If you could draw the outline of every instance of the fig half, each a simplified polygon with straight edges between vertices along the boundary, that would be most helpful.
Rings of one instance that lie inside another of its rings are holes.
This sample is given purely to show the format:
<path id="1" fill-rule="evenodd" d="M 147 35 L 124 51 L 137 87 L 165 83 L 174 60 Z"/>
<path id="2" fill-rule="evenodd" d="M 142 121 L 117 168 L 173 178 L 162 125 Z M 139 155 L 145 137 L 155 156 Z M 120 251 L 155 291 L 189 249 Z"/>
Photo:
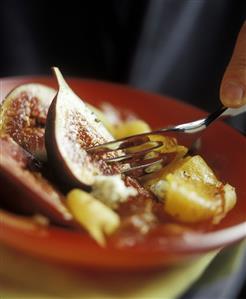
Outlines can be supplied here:
<path id="1" fill-rule="evenodd" d="M 39 160 L 45 161 L 47 157 L 46 152 L 44 138 L 45 125 L 48 109 L 56 93 L 54 89 L 44 85 L 36 83 L 29 84 L 24 84 L 17 87 L 10 92 L 3 101 L 0 108 L 0 131 L 3 133 L 9 134 L 18 144 L 28 151 L 32 153 L 33 156 Z"/>
<path id="2" fill-rule="evenodd" d="M 89 147 L 107 142 L 113 140 L 112 136 L 102 123 L 88 107 L 71 89 L 65 81 L 59 69 L 55 67 L 53 70 L 58 82 L 59 88 L 58 92 L 53 101 L 49 109 L 46 123 L 45 140 L 46 148 L 48 156 L 48 160 L 53 166 L 54 171 L 58 177 L 69 187 L 79 187 L 89 189 L 94 182 L 96 175 L 111 175 L 119 172 L 117 165 L 110 166 L 104 161 L 97 156 L 89 155 L 85 149 Z"/>
<path id="3" fill-rule="evenodd" d="M 41 174 L 42 164 L 38 161 L 28 152 L 21 147 L 8 135 L 4 134 L 0 134 L 0 146 L 1 150 L 0 169 L 0 174 L 1 196 L 0 206 L 6 207 L 13 211 L 31 215 L 36 214 L 41 214 L 47 216 L 49 220 L 55 223 L 68 226 L 73 226 L 73 217 L 68 210 L 64 203 L 65 197 Z"/>

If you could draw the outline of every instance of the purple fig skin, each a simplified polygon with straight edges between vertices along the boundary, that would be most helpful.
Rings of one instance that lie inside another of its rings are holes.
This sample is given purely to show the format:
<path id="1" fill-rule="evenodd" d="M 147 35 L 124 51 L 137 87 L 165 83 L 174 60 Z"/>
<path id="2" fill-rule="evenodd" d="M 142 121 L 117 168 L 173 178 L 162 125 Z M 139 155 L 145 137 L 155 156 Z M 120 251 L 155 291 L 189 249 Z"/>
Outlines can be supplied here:
<path id="1" fill-rule="evenodd" d="M 40 214 L 45 216 L 52 222 L 60 225 L 73 227 L 75 224 L 73 218 L 64 203 L 65 199 L 63 195 L 48 181 L 41 175 L 40 171 L 41 163 L 34 159 L 32 155 L 19 146 L 9 135 L 0 135 L 0 142 L 1 149 L 0 170 L 1 200 L 1 205 L 15 211 L 26 214 Z"/>
<path id="2" fill-rule="evenodd" d="M 81 188 L 85 190 L 90 191 L 91 187 L 85 184 L 84 184 L 75 177 L 70 169 L 65 162 L 63 158 L 58 145 L 56 141 L 55 126 L 56 116 L 57 110 L 56 112 L 57 94 L 49 107 L 46 123 L 45 138 L 45 144 L 47 152 L 49 166 L 50 164 L 53 170 L 56 177 L 63 185 L 64 189 L 68 191 L 72 188 Z"/>
<path id="3" fill-rule="evenodd" d="M 49 108 L 47 116 L 45 135 L 45 142 L 48 158 L 48 162 L 52 167 L 56 177 L 68 190 L 75 187 L 81 188 L 89 191 L 97 175 L 112 175 L 120 172 L 119 165 L 115 164 L 108 165 L 105 160 L 100 158 L 98 154 L 87 154 L 86 148 L 113 140 L 113 137 L 100 121 L 96 117 L 96 116 L 88 107 L 71 89 L 67 84 L 58 68 L 53 68 L 59 87 L 58 91 Z"/>

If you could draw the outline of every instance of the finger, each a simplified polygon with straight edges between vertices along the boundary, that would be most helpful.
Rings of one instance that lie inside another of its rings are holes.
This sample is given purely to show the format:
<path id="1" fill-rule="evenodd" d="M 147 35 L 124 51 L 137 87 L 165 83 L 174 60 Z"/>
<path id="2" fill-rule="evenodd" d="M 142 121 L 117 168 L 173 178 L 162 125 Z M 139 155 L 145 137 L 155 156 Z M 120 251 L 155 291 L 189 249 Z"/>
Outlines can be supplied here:
<path id="1" fill-rule="evenodd" d="M 241 29 L 237 39 L 236 45 L 234 49 L 232 57 L 226 70 L 221 84 L 220 91 L 220 98 L 222 102 L 225 106 L 232 107 L 239 107 L 246 103 L 246 20 Z"/>

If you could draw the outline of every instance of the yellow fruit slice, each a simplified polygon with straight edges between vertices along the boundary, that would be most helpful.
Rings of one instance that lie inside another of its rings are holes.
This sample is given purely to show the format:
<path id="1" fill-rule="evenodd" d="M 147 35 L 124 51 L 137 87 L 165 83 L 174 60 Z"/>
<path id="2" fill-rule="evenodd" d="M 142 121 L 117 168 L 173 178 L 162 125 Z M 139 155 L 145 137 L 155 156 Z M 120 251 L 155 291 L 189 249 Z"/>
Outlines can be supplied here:
<path id="1" fill-rule="evenodd" d="M 219 182 L 211 168 L 210 168 L 201 156 L 197 155 L 196 156 L 190 157 L 184 160 L 184 161 L 173 173 L 178 176 L 187 180 L 192 180 L 202 182 L 205 184 L 210 184 L 215 185 L 219 183 Z"/>
<path id="2" fill-rule="evenodd" d="M 163 169 L 160 177 L 146 183 L 146 184 L 156 195 L 158 197 L 164 201 L 164 210 L 175 219 L 183 222 L 194 223 L 209 220 L 209 219 L 214 223 L 218 223 L 225 215 L 236 203 L 236 196 L 235 189 L 228 184 L 224 185 L 218 180 L 213 172 L 203 159 L 199 156 L 192 157 L 187 157 L 174 162 Z"/>
<path id="3" fill-rule="evenodd" d="M 86 229 L 89 233 L 101 246 L 105 246 L 105 235 L 109 235 L 113 233 L 117 229 L 120 224 L 120 219 L 118 215 L 112 210 L 96 199 L 88 193 L 79 189 L 74 189 L 68 193 L 67 198 L 67 205 L 75 219 Z"/>
<path id="4" fill-rule="evenodd" d="M 165 180 L 167 175 L 171 173 L 177 176 L 186 180 L 191 180 L 200 181 L 206 184 L 218 184 L 219 182 L 214 173 L 204 160 L 198 155 L 192 157 L 188 156 L 184 158 L 178 158 L 173 161 L 165 167 L 158 173 L 156 177 L 146 182 L 145 186 L 148 187 L 156 183 L 160 180 Z"/>
<path id="5" fill-rule="evenodd" d="M 124 122 L 120 124 L 115 127 L 115 133 L 114 137 L 117 139 L 119 139 L 134 135 L 139 134 L 145 133 L 151 131 L 151 129 L 149 125 L 145 122 L 142 120 L 136 119 L 138 120 L 133 120 Z"/>
<path id="6" fill-rule="evenodd" d="M 214 185 L 210 186 L 206 186 L 200 183 L 194 183 L 194 181 L 188 181 L 180 178 L 171 174 L 166 177 L 167 184 L 166 189 L 164 208 L 165 211 L 176 219 L 184 222 L 188 222 L 193 223 L 202 221 L 207 220 L 211 218 L 216 214 L 220 214 L 222 207 L 222 199 L 220 195 L 217 199 L 215 195 L 218 190 Z"/>

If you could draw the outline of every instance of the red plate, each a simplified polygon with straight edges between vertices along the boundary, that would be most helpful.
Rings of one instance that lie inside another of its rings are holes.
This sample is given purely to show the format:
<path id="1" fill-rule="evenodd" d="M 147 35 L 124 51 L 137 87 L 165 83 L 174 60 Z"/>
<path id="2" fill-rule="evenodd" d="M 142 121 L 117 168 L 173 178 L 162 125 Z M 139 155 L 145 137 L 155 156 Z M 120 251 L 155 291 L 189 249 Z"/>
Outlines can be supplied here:
<path id="1" fill-rule="evenodd" d="M 5 244 L 28 254 L 55 261 L 73 265 L 94 268 L 128 269 L 153 268 L 169 265 L 188 259 L 202 253 L 234 243 L 246 237 L 246 140 L 242 135 L 223 123 L 217 122 L 213 127 L 207 130 L 203 137 L 203 145 L 201 154 L 222 180 L 236 187 L 238 198 L 237 205 L 226 217 L 222 222 L 211 231 L 188 233 L 181 237 L 174 236 L 170 237 L 163 235 L 142 244 L 120 248 L 111 243 L 105 248 L 101 248 L 92 240 L 87 235 L 52 226 L 45 228 L 35 225 L 27 218 L 21 217 L 2 211 L 0 213 L 1 226 L 0 233 L 0 241 Z M 157 128 L 172 124 L 193 120 L 204 115 L 202 111 L 176 100 L 165 97 L 139 91 L 124 86 L 96 81 L 89 81 L 78 79 L 70 79 L 69 82 L 71 86 L 79 96 L 94 105 L 99 105 L 103 102 L 109 102 L 121 110 L 128 109 L 134 112 L 141 118 L 147 121 L 153 128 Z M 5 95 L 18 84 L 30 82 L 37 82 L 56 87 L 53 79 L 36 77 L 22 77 L 1 80 L 1 96 Z"/>

